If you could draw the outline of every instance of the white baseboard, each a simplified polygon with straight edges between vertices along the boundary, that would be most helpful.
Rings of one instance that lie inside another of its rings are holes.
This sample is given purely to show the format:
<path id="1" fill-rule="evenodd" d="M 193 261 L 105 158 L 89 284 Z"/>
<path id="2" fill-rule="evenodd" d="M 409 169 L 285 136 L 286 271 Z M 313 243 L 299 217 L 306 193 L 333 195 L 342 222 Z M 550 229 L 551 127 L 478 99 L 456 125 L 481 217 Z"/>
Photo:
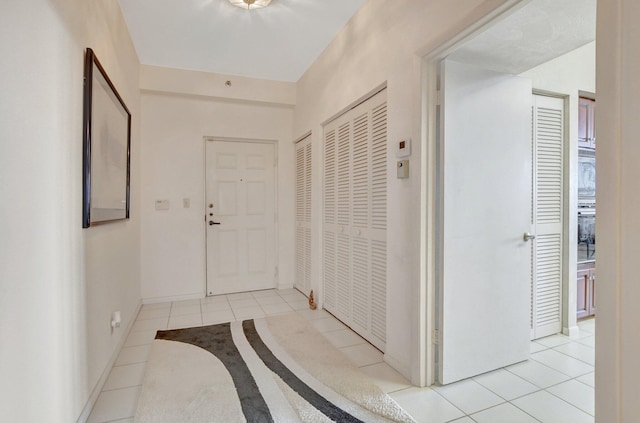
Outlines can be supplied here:
<path id="1" fill-rule="evenodd" d="M 580 329 L 578 325 L 577 325 L 566 328 L 568 327 L 563 328 L 562 333 L 567 336 L 571 337 L 575 337 L 579 336 Z"/>
<path id="2" fill-rule="evenodd" d="M 403 376 L 410 381 L 411 377 L 409 368 L 401 363 L 397 360 L 389 355 L 385 353 L 383 357 L 384 362 L 386 363 Z"/>
<path id="3" fill-rule="evenodd" d="M 133 317 L 128 324 L 125 332 L 113 352 L 112 356 L 103 371 L 99 379 L 87 401 L 80 415 L 77 420 L 77 423 L 86 423 L 87 420 L 98 398 L 117 359 L 120 352 L 128 337 L 140 311 L 142 306 L 142 301 L 139 301 Z"/>
<path id="4" fill-rule="evenodd" d="M 183 295 L 162 297 L 144 298 L 142 300 L 142 304 L 153 304 L 166 302 L 181 301 L 199 299 L 205 298 L 203 293 L 195 293 L 193 294 L 189 294 Z"/>
<path id="5" fill-rule="evenodd" d="M 279 283 L 277 289 L 282 290 L 286 289 L 290 289 L 294 288 L 294 285 L 291 283 L 287 284 L 283 283 Z"/>

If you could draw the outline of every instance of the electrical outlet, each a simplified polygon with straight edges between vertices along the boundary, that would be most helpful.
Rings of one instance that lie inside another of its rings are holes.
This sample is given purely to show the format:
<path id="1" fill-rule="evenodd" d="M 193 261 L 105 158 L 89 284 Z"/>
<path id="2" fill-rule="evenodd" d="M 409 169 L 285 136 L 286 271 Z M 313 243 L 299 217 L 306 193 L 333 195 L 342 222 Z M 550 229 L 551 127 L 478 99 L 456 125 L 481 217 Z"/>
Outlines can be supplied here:
<path id="1" fill-rule="evenodd" d="M 121 313 L 120 311 L 116 311 L 112 313 L 111 320 L 111 326 L 113 329 L 118 328 L 120 327 L 121 323 Z"/>
<path id="2" fill-rule="evenodd" d="M 167 199 L 160 199 L 155 201 L 155 210 L 169 210 L 170 206 L 170 201 Z"/>
<path id="3" fill-rule="evenodd" d="M 409 160 L 399 160 L 397 163 L 397 178 L 402 179 L 408 178 L 409 176 Z"/>

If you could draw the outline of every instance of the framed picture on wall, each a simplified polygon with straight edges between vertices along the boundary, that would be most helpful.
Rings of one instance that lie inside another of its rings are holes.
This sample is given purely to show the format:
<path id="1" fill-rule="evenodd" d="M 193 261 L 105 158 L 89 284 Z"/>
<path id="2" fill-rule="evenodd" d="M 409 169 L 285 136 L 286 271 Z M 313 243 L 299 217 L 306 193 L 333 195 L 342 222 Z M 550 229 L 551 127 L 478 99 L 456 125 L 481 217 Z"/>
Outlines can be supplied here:
<path id="1" fill-rule="evenodd" d="M 87 48 L 85 56 L 84 81 L 83 144 L 83 229 L 94 225 L 128 219 L 130 207 L 130 156 L 131 114 L 91 48 Z"/>

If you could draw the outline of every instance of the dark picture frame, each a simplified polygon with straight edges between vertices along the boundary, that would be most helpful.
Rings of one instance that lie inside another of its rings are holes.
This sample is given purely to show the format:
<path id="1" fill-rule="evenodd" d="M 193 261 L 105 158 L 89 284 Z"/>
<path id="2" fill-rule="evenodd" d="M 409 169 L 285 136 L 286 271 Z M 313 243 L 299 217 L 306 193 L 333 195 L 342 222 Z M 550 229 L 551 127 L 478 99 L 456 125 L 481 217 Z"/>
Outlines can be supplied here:
<path id="1" fill-rule="evenodd" d="M 84 71 L 83 149 L 83 215 L 82 227 L 87 228 L 94 225 L 129 219 L 130 215 L 130 158 L 131 136 L 131 114 L 124 102 L 91 48 L 86 48 Z"/>

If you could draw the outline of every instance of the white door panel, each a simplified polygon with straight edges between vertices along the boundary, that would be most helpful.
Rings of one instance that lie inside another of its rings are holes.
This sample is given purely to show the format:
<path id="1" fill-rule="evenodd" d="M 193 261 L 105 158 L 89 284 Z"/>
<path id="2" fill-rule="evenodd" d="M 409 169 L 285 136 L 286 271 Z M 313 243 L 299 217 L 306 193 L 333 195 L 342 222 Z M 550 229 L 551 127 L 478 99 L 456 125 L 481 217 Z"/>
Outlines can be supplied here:
<path id="1" fill-rule="evenodd" d="M 440 148 L 441 158 L 442 243 L 440 277 L 440 327 L 441 331 L 439 381 L 445 384 L 480 374 L 527 359 L 529 352 L 530 314 L 531 244 L 523 240 L 523 233 L 531 231 L 531 165 L 532 161 L 531 138 L 531 82 L 523 78 L 502 74 L 446 60 L 442 67 L 443 98 Z"/>
<path id="2" fill-rule="evenodd" d="M 536 339 L 558 333 L 561 329 L 562 310 L 563 234 L 563 211 L 564 189 L 563 175 L 564 123 L 564 100 L 560 98 L 536 95 L 533 98 L 534 105 L 533 109 L 534 175 L 533 190 L 534 194 L 533 221 L 536 238 L 533 242 L 532 298 L 531 319 L 531 338 Z"/>
<path id="3" fill-rule="evenodd" d="M 323 304 L 326 309 L 378 348 L 384 351 L 386 347 L 387 249 L 387 165 L 387 118 L 386 89 L 324 126 L 324 178 L 323 267 Z"/>
<path id="4" fill-rule="evenodd" d="M 308 136 L 296 144 L 296 226 L 295 230 L 296 236 L 296 270 L 295 287 L 303 293 L 308 294 L 311 288 L 311 203 L 312 153 L 311 136 Z"/>
<path id="5" fill-rule="evenodd" d="M 276 287 L 275 242 L 275 190 L 274 145 L 265 143 L 233 142 L 208 140 L 206 144 L 206 204 L 207 258 L 207 294 L 212 295 L 272 288 Z"/>

